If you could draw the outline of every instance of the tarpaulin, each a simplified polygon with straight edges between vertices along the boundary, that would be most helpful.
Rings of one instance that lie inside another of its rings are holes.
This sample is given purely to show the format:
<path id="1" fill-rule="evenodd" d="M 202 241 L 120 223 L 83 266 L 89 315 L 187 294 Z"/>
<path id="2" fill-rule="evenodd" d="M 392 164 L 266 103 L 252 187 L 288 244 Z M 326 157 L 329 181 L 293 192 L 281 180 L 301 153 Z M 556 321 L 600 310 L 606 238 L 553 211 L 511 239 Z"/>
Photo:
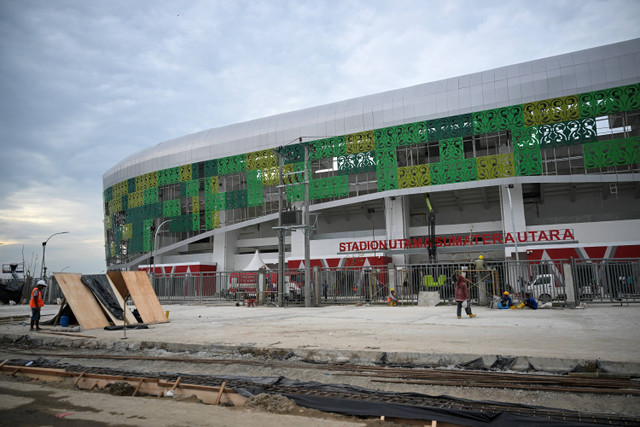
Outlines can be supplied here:
<path id="1" fill-rule="evenodd" d="M 120 320 L 124 320 L 123 314 L 123 310 L 118 301 L 114 293 L 108 278 L 106 275 L 82 275 L 81 279 L 82 283 L 90 289 L 94 295 L 111 314 L 116 318 Z"/>
<path id="2" fill-rule="evenodd" d="M 271 378 L 267 381 L 262 380 L 264 384 L 274 385 L 301 389 L 312 390 L 316 393 L 329 392 L 352 394 L 349 398 L 333 398 L 305 393 L 301 393 L 277 391 L 301 406 L 327 412 L 363 417 L 382 416 L 389 418 L 396 418 L 422 420 L 433 420 L 467 426 L 493 426 L 502 427 L 525 426 L 557 426 L 564 427 L 594 425 L 588 422 L 583 423 L 538 417 L 520 415 L 506 411 L 495 410 L 487 411 L 477 411 L 461 409 L 467 402 L 476 404 L 480 402 L 446 396 L 429 396 L 417 393 L 378 392 L 354 386 L 313 382 L 303 382 L 282 377 L 277 380 Z M 450 401 L 446 408 L 424 405 L 413 405 L 375 401 L 376 394 L 387 398 L 391 396 L 396 400 L 414 400 L 413 397 L 428 401 L 430 397 L 436 401 L 444 399 Z M 263 393 L 270 393 L 268 386 L 263 389 L 256 381 L 255 386 L 234 389 L 239 393 L 249 397 Z M 548 410 L 548 408 L 487 401 L 488 406 L 498 405 L 507 408 L 526 408 L 542 410 Z M 362 400 L 355 399 L 354 393 L 362 394 Z"/>

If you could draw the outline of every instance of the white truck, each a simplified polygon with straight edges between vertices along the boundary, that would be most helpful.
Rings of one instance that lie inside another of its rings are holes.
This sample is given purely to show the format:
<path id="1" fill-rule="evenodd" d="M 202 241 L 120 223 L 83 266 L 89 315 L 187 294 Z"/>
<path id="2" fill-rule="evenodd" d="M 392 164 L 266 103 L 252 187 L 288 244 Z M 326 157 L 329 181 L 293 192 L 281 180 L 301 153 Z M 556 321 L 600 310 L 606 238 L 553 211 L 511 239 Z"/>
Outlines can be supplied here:
<path id="1" fill-rule="evenodd" d="M 525 292 L 530 293 L 538 302 L 545 303 L 554 300 L 566 300 L 566 294 L 564 284 L 552 274 L 541 274 L 536 276 L 534 280 L 525 287 Z"/>

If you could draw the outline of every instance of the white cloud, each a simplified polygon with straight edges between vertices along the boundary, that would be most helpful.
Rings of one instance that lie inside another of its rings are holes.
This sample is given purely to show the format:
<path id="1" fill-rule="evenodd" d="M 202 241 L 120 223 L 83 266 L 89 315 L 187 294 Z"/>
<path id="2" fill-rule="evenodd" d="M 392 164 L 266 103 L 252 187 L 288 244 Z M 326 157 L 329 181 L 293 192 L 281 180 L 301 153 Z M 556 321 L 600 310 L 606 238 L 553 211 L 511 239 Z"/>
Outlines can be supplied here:
<path id="1" fill-rule="evenodd" d="M 57 238 L 51 252 L 51 265 L 73 265 L 68 271 L 95 272 L 104 269 L 101 176 L 109 168 L 132 153 L 171 138 L 214 127 L 360 96 L 637 37 L 640 2 L 619 0 L 605 2 L 545 1 L 357 1 L 127 1 L 94 2 L 28 0 L 0 3 L 0 89 L 4 95 L 0 107 L 0 167 L 4 174 L 0 186 L 0 247 L 2 263 L 21 258 L 22 245 L 38 255 L 42 240 L 52 233 L 69 229 L 73 233 Z"/>

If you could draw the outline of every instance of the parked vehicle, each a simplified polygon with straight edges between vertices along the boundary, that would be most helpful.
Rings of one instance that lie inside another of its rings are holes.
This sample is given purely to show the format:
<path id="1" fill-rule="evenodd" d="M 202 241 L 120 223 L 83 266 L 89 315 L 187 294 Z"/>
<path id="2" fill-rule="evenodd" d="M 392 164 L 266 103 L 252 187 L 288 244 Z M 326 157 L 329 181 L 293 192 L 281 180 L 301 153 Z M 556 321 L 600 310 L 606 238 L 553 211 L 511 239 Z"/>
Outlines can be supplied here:
<path id="1" fill-rule="evenodd" d="M 566 300 L 566 295 L 564 285 L 552 274 L 542 274 L 537 276 L 530 284 L 526 286 L 525 291 L 529 293 L 537 300 L 542 303 L 549 302 L 555 300 Z"/>

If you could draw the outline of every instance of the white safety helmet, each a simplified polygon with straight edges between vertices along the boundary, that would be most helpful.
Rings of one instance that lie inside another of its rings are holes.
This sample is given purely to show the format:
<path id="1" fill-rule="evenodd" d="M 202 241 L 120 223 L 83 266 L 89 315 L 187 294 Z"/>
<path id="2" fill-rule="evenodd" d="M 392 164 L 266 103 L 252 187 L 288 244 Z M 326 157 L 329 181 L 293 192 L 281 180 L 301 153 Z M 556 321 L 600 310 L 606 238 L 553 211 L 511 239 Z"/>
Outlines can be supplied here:
<path id="1" fill-rule="evenodd" d="M 45 281 L 44 280 L 40 280 L 37 282 L 37 286 L 42 286 L 46 287 L 47 286 Z"/>

